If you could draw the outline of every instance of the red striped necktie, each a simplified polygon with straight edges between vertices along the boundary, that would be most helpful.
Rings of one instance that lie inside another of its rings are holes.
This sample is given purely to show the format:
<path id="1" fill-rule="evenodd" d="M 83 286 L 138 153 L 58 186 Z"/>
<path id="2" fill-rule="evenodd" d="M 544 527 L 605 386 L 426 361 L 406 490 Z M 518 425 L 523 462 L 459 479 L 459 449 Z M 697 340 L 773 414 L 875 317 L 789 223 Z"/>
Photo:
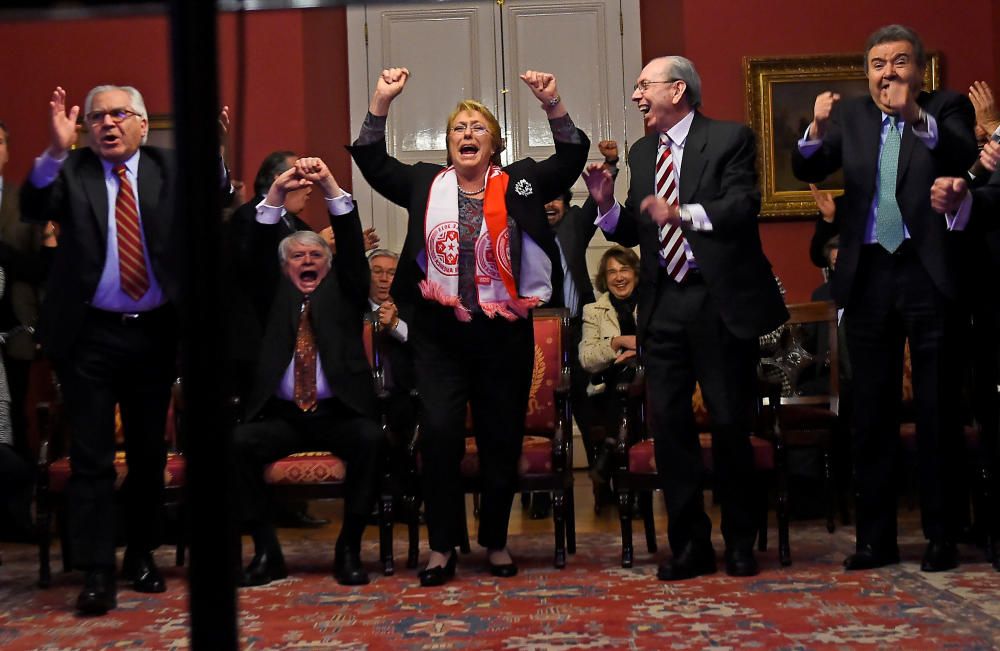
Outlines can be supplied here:
<path id="1" fill-rule="evenodd" d="M 677 225 L 668 222 L 660 230 L 660 255 L 667 273 L 675 282 L 681 282 L 689 271 L 689 267 L 684 244 L 685 240 L 681 228 Z M 657 162 L 655 174 L 656 196 L 666 199 L 671 206 L 679 206 L 677 177 L 672 158 L 670 137 L 665 133 L 660 133 L 660 152 Z"/>
<path id="2" fill-rule="evenodd" d="M 150 287 L 143 249 L 137 207 L 134 194 L 126 173 L 126 166 L 118 163 L 113 170 L 119 179 L 120 183 L 115 204 L 115 218 L 117 234 L 120 277 L 121 287 L 125 294 L 137 301 L 143 297 Z"/>

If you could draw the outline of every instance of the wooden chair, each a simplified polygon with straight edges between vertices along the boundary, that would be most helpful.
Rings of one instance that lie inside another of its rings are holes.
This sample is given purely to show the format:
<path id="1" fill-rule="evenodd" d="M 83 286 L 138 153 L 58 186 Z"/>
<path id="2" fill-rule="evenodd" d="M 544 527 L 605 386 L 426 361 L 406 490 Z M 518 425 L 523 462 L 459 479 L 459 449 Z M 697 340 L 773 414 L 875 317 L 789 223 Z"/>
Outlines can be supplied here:
<path id="1" fill-rule="evenodd" d="M 840 385 L 837 307 L 829 300 L 786 305 L 790 315 L 775 345 L 761 361 L 762 371 L 780 383 L 780 394 L 773 405 L 775 414 L 774 427 L 780 431 L 781 438 L 786 448 L 818 448 L 822 454 L 826 528 L 831 534 L 835 529 L 835 515 L 838 505 L 838 496 L 833 455 L 835 442 L 840 428 L 839 415 Z M 810 376 L 818 381 L 809 389 L 800 380 Z"/>
<path id="2" fill-rule="evenodd" d="M 55 517 L 61 544 L 64 572 L 72 571 L 72 550 L 65 517 L 65 494 L 71 472 L 69 456 L 65 456 L 69 433 L 62 411 L 61 389 L 54 373 L 50 373 L 52 388 L 50 399 L 39 402 L 36 407 L 39 437 L 36 485 L 36 520 L 39 560 L 39 586 L 45 588 L 51 584 L 50 554 L 52 521 Z M 167 456 L 164 471 L 164 508 L 175 509 L 178 514 L 177 521 L 182 523 L 183 495 L 186 472 L 186 463 L 178 442 L 177 420 L 179 416 L 180 386 L 178 381 L 173 387 L 166 428 Z M 116 475 L 115 488 L 117 493 L 128 473 L 127 459 L 123 450 L 116 452 L 114 463 Z M 176 535 L 176 564 L 181 567 L 185 560 L 184 526 L 178 525 Z"/>
<path id="3" fill-rule="evenodd" d="M 343 499 L 346 495 L 345 477 L 347 469 L 344 461 L 329 451 L 313 450 L 289 455 L 266 466 L 264 470 L 265 482 L 271 490 L 274 499 L 296 501 L 322 499 Z M 393 513 L 393 483 L 396 479 L 391 475 L 388 453 L 382 467 L 378 499 L 379 555 L 383 573 L 387 576 L 394 574 L 394 560 L 392 547 Z M 380 347 L 378 343 L 378 324 L 364 320 L 364 342 L 376 387 L 376 392 L 380 406 L 380 423 L 385 440 L 390 443 L 394 438 L 388 426 L 385 405 L 388 395 L 386 388 Z"/>
<path id="4" fill-rule="evenodd" d="M 558 568 L 566 567 L 567 553 L 574 554 L 576 549 L 572 462 L 572 409 L 570 397 L 569 336 L 569 312 L 564 308 L 545 308 L 533 310 L 535 350 L 533 374 L 526 417 L 526 429 L 519 466 L 518 492 L 548 492 L 552 494 L 552 515 L 554 526 L 554 565 Z M 480 493 L 478 452 L 474 436 L 466 437 L 466 450 L 460 466 L 465 493 Z M 414 516 L 409 522 L 410 527 L 408 565 L 416 566 L 418 551 L 418 522 Z M 413 473 L 418 474 L 420 465 L 416 446 L 419 429 L 411 444 Z M 467 539 L 461 547 L 463 552 L 469 552 Z M 470 419 L 470 429 L 476 426 Z"/>
<path id="5" fill-rule="evenodd" d="M 635 494 L 639 496 L 639 511 L 643 520 L 647 551 L 656 553 L 657 547 L 651 495 L 662 486 L 656 470 L 654 441 L 646 425 L 646 408 L 645 373 L 641 363 L 632 382 L 620 384 L 616 389 L 620 403 L 620 416 L 612 481 L 618 504 L 622 543 L 621 565 L 625 568 L 633 567 L 634 551 L 632 537 L 632 501 Z M 755 434 L 750 436 L 755 468 L 761 480 L 751 489 L 758 491 L 759 517 L 757 541 L 759 551 L 766 551 L 769 495 L 769 487 L 774 487 L 779 539 L 779 557 L 781 564 L 786 566 L 791 563 L 787 501 L 787 483 L 785 479 L 784 452 L 780 434 L 772 427 L 773 413 L 762 407 L 766 401 L 760 400 Z M 713 463 L 709 416 L 701 399 L 700 388 L 696 386 L 692 406 L 699 438 L 706 485 L 711 484 Z"/>

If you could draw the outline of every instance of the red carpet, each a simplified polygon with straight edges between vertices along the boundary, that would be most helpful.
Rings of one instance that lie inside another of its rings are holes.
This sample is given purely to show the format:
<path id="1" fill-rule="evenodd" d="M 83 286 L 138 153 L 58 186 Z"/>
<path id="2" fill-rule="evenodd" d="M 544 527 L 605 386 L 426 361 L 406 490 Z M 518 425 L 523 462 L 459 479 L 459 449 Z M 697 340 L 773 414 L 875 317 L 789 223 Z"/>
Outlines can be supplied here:
<path id="1" fill-rule="evenodd" d="M 514 536 L 511 546 L 522 568 L 515 579 L 498 580 L 486 574 L 484 554 L 476 552 L 460 560 L 458 578 L 442 589 L 420 589 L 412 570 L 400 569 L 395 577 L 374 576 L 371 585 L 358 589 L 341 588 L 331 577 L 332 551 L 300 543 L 285 549 L 292 577 L 269 586 L 240 590 L 242 648 L 251 649 L 702 649 L 706 648 L 759 649 L 945 648 L 988 649 L 1000 647 L 1000 575 L 982 560 L 978 550 L 966 548 L 960 571 L 931 575 L 920 573 L 916 564 L 923 545 L 913 539 L 903 546 L 904 564 L 879 571 L 845 574 L 838 564 L 852 545 L 853 530 L 844 529 L 829 537 L 817 524 L 793 528 L 793 567 L 779 568 L 774 550 L 760 556 L 763 573 L 751 579 L 731 579 L 722 574 L 674 585 L 655 580 L 655 561 L 637 544 L 637 568 L 621 570 L 617 535 L 591 534 L 580 537 L 578 552 L 563 572 L 550 567 L 550 538 L 538 535 Z M 121 588 L 118 609 L 104 618 L 82 619 L 73 614 L 73 603 L 81 583 L 79 574 L 57 575 L 50 590 L 36 589 L 34 549 L 5 544 L 0 572 L 0 647 L 6 651 L 25 649 L 185 649 L 188 645 L 184 570 L 167 565 L 172 557 L 166 548 L 158 558 L 165 567 L 170 589 L 164 595 L 143 595 Z M 364 555 L 374 569 L 375 547 L 369 543 Z M 401 539 L 397 544 L 397 559 L 405 558 Z"/>

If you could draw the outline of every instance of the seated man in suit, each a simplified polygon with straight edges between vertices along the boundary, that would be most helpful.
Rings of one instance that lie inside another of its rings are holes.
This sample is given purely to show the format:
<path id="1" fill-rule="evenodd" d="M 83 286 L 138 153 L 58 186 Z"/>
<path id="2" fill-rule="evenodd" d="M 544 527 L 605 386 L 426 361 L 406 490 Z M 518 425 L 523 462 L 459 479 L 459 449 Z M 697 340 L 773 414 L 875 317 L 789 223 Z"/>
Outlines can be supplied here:
<path id="1" fill-rule="evenodd" d="M 371 283 L 369 295 L 369 312 L 365 318 L 380 325 L 378 339 L 387 389 L 390 395 L 388 407 L 388 423 L 391 431 L 402 433 L 412 431 L 416 418 L 410 392 L 415 386 L 413 357 L 408 338 L 408 323 L 401 315 L 400 309 L 389 294 L 398 262 L 398 254 L 390 250 L 377 248 L 370 251 L 368 258 L 371 271 Z M 366 230 L 366 248 L 368 240 Z"/>
<path id="2" fill-rule="evenodd" d="M 256 553 L 242 576 L 241 585 L 260 585 L 288 576 L 280 546 L 267 512 L 267 493 L 263 478 L 264 465 L 300 450 L 328 450 L 342 458 L 347 466 L 347 495 L 344 520 L 335 551 L 334 576 L 343 585 L 359 585 L 369 582 L 360 560 L 360 541 L 375 498 L 381 432 L 375 420 L 375 397 L 361 336 L 362 315 L 366 312 L 370 274 L 364 257 L 360 222 L 351 196 L 341 190 L 325 163 L 317 158 L 303 158 L 276 178 L 264 200 L 257 206 L 256 229 L 277 229 L 286 194 L 311 184 L 319 187 L 325 196 L 339 249 L 335 259 L 322 236 L 311 231 L 296 231 L 282 240 L 279 249 L 283 277 L 279 283 L 265 328 L 254 384 L 246 404 L 246 422 L 234 431 L 234 456 L 241 503 L 239 512 L 253 539 Z M 260 251 L 260 265 L 268 265 L 273 252 Z"/>

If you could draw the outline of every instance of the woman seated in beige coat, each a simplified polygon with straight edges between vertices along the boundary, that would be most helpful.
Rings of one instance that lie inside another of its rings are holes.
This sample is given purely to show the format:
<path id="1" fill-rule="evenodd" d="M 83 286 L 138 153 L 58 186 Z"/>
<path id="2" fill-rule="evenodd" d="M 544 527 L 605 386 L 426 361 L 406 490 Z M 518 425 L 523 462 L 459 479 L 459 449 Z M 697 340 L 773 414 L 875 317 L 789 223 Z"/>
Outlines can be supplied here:
<path id="1" fill-rule="evenodd" d="M 598 291 L 602 292 L 595 302 L 583 307 L 582 339 L 579 347 L 579 360 L 582 367 L 593 375 L 588 391 L 594 408 L 594 427 L 604 427 L 604 437 L 614 437 L 618 415 L 613 389 L 618 382 L 630 380 L 634 372 L 636 353 L 636 313 L 639 259 L 634 251 L 616 245 L 608 249 L 602 256 L 594 284 Z M 593 471 L 595 480 L 607 480 L 608 469 L 605 454 L 600 452 Z M 591 433 L 591 442 L 597 438 Z"/>

